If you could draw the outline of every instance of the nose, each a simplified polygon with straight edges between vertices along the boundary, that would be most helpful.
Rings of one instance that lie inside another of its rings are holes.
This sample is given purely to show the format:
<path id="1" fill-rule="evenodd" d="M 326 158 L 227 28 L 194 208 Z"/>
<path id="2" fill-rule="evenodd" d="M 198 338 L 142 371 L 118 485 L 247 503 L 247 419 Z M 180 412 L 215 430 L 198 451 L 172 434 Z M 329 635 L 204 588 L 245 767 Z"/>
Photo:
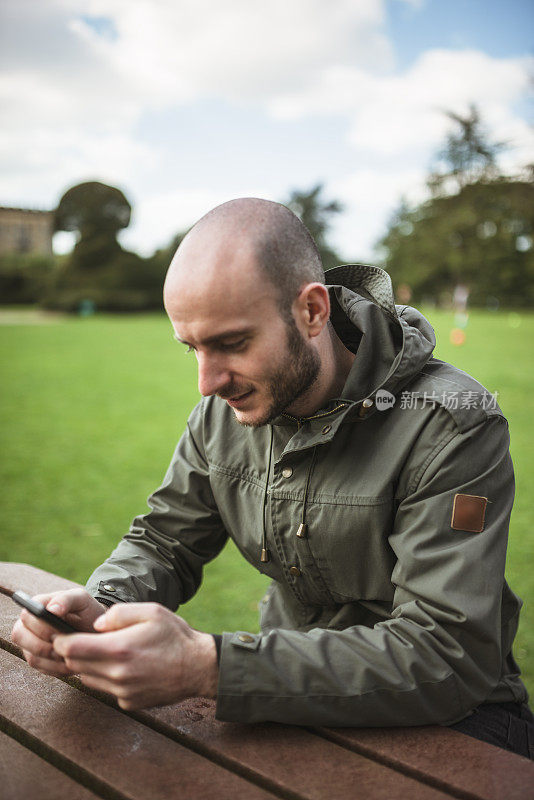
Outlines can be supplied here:
<path id="1" fill-rule="evenodd" d="M 204 396 L 208 396 L 216 394 L 231 383 L 231 374 L 219 357 L 201 352 L 197 352 L 198 370 L 198 385 L 200 393 Z"/>

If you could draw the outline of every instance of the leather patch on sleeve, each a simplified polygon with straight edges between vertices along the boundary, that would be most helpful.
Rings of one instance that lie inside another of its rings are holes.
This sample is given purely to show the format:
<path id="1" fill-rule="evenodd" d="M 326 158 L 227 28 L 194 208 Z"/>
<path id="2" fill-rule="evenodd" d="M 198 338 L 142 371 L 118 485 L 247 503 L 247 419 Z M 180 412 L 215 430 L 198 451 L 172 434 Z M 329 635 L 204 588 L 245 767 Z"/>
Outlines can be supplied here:
<path id="1" fill-rule="evenodd" d="M 451 528 L 455 530 L 460 530 L 468 532 L 482 532 L 484 528 L 485 513 L 488 500 L 486 497 L 476 496 L 464 494 L 456 494 L 454 498 L 451 523 Z"/>

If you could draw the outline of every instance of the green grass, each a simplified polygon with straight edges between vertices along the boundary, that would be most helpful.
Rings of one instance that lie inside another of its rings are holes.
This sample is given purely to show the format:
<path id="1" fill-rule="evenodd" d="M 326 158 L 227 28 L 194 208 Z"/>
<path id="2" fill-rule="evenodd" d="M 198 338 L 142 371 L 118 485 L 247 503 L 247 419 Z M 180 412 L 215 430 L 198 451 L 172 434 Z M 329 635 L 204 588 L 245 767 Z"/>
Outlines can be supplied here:
<path id="1" fill-rule="evenodd" d="M 170 326 L 162 314 L 131 317 L 96 317 L 86 320 L 71 319 L 54 324 L 0 326 L 2 360 L 0 365 L 3 394 L 0 420 L 2 444 L 3 530 L 0 539 L 0 559 L 30 563 L 82 583 L 108 554 L 128 527 L 132 517 L 145 510 L 148 493 L 160 484 L 190 410 L 199 398 L 196 383 L 196 361 L 173 341 Z M 267 581 L 243 560 L 232 543 L 206 570 L 206 589 L 187 605 L 186 617 L 194 626 L 215 632 L 240 628 L 257 630 L 257 605 Z"/>
<path id="2" fill-rule="evenodd" d="M 197 400 L 196 361 L 172 340 L 170 325 L 161 314 L 122 317 L 98 316 L 88 319 L 66 319 L 47 324 L 0 324 L 1 435 L 2 525 L 0 559 L 30 563 L 82 583 L 108 554 L 128 526 L 131 518 L 146 508 L 146 496 L 160 483 L 189 412 Z M 534 476 L 534 463 L 530 413 L 534 383 L 530 345 L 534 338 L 534 316 L 471 312 L 464 345 L 455 348 L 448 339 L 454 318 L 449 313 L 427 310 L 438 337 L 437 355 L 470 373 L 490 389 L 499 391 L 499 402 L 509 419 L 517 482 L 517 496 L 511 527 L 507 575 L 512 587 L 525 601 L 515 652 L 532 694 L 534 690 L 534 515 L 529 492 Z M 203 590 L 182 611 L 193 626 L 214 632 L 238 629 L 257 630 L 257 603 L 267 583 L 229 544 L 220 557 L 206 567 Z"/>

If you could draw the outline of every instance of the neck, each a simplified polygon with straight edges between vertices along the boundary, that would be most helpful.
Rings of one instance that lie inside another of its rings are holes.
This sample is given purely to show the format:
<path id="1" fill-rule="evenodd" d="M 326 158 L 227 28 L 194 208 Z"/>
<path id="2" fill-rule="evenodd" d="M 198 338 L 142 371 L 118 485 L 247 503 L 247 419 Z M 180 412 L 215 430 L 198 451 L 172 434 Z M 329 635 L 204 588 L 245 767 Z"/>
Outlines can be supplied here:
<path id="1" fill-rule="evenodd" d="M 310 416 L 323 407 L 332 399 L 340 396 L 355 358 L 355 354 L 347 349 L 335 332 L 332 326 L 328 325 L 323 330 L 318 338 L 317 347 L 321 363 L 321 368 L 318 376 L 312 387 L 287 411 L 298 417 L 305 417 Z"/>

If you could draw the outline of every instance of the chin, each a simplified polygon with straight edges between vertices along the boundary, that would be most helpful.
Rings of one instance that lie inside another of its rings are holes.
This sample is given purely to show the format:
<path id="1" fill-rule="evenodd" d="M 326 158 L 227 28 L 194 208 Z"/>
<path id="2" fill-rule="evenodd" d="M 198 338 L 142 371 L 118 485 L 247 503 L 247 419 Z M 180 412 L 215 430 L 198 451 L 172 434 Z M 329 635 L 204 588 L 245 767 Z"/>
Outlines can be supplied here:
<path id="1" fill-rule="evenodd" d="M 241 425 L 251 427 L 260 427 L 267 424 L 270 418 L 264 411 L 263 415 L 260 411 L 244 411 L 233 409 L 236 419 Z"/>

